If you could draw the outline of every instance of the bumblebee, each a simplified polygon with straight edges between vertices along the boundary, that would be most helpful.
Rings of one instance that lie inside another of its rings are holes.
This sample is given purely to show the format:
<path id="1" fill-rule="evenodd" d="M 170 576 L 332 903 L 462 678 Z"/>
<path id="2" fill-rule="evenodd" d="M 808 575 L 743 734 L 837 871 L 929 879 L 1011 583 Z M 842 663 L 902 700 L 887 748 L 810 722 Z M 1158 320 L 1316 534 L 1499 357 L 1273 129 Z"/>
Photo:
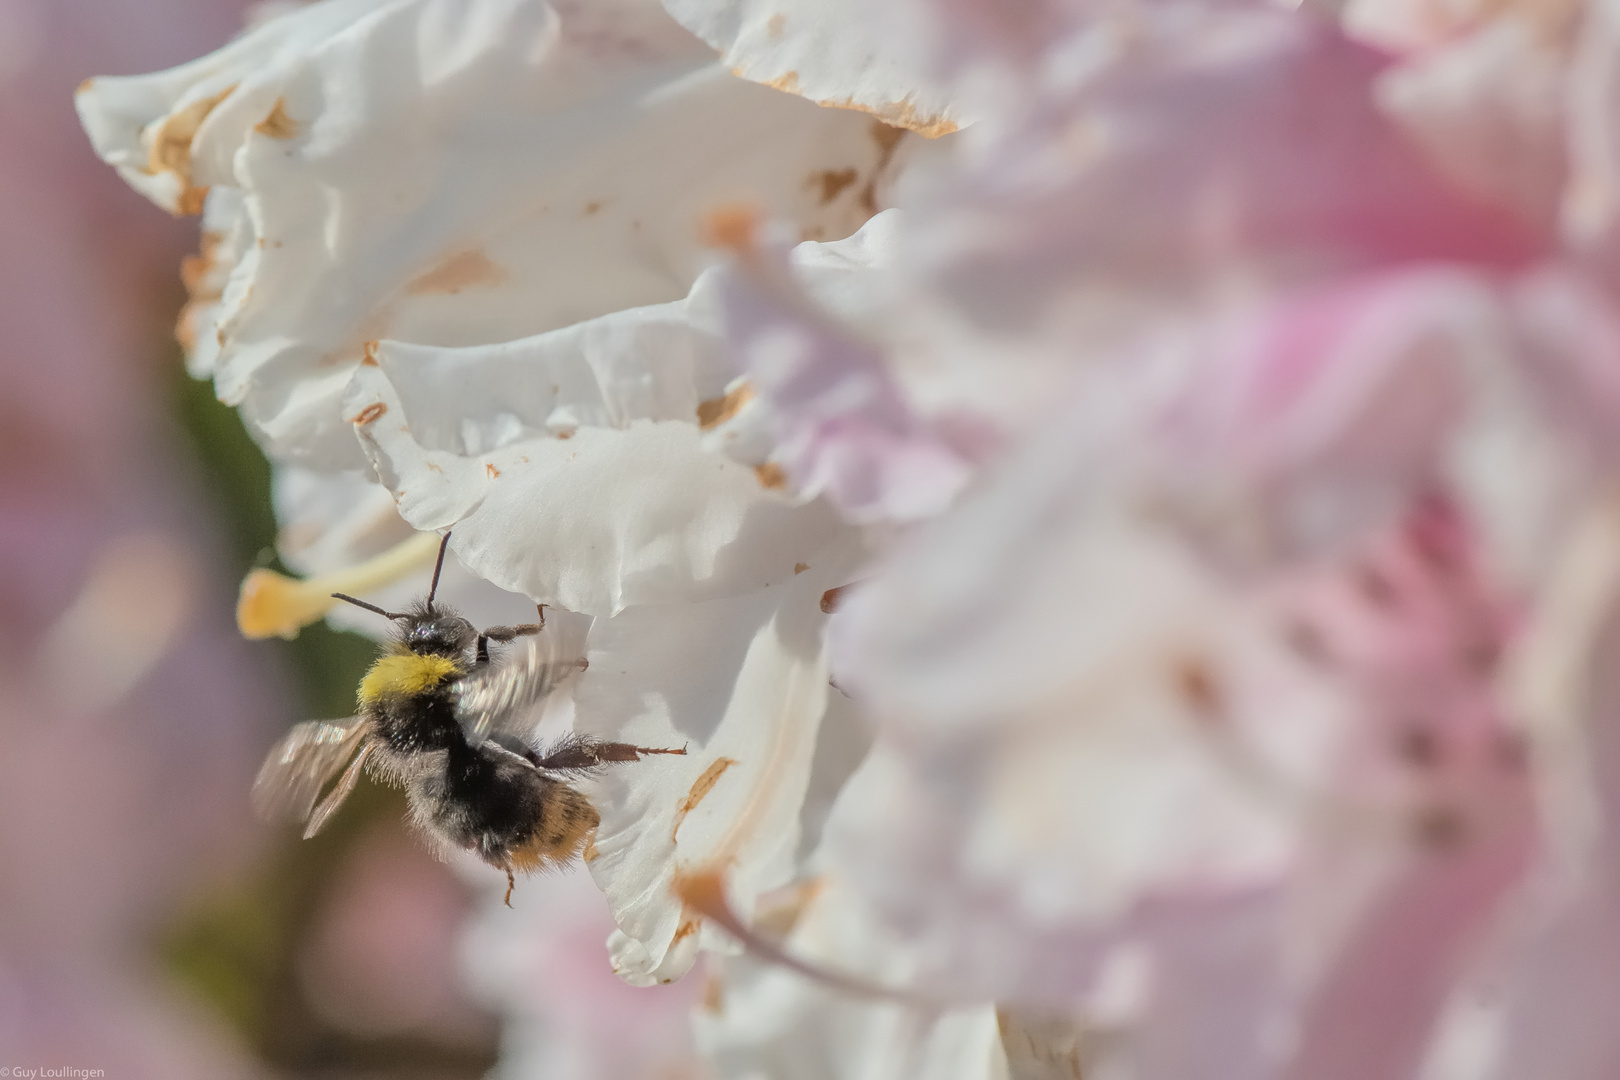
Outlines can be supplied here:
<path id="1" fill-rule="evenodd" d="M 572 736 L 542 750 L 531 743 L 538 706 L 587 663 L 582 659 L 562 660 L 535 646 L 513 662 L 492 662 L 490 646 L 536 635 L 544 629 L 544 606 L 538 623 L 479 629 L 434 601 L 449 536 L 442 541 L 427 598 L 403 613 L 393 613 L 342 593 L 332 596 L 398 622 L 397 640 L 373 664 L 359 685 L 357 714 L 348 719 L 299 723 L 271 750 L 255 782 L 252 801 L 263 816 L 303 822 L 305 839 L 317 835 L 355 787 L 362 772 L 406 791 L 412 822 L 444 852 L 464 848 L 508 875 L 507 904 L 518 872 L 567 864 L 579 855 L 600 820 L 595 808 L 567 781 L 608 764 L 635 761 L 645 754 L 684 754 L 686 750 L 655 749 Z"/>

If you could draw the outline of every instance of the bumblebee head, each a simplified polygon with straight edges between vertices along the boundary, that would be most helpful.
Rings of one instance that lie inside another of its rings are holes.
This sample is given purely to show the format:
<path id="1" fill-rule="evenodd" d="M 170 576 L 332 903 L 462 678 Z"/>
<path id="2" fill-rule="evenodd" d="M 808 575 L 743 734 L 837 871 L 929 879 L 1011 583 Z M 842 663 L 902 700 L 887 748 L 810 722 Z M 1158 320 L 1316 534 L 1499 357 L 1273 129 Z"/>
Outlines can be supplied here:
<path id="1" fill-rule="evenodd" d="M 394 613 L 346 594 L 332 593 L 333 597 L 347 602 L 400 622 L 401 643 L 412 653 L 451 656 L 459 656 L 477 641 L 477 632 L 470 622 L 451 611 L 436 608 L 434 600 L 449 537 L 447 532 L 441 542 L 429 592 L 426 599 L 404 613 Z"/>
<path id="2" fill-rule="evenodd" d="M 429 601 L 408 613 L 391 617 L 401 620 L 400 636 L 402 644 L 413 653 L 451 656 L 459 656 L 475 644 L 477 636 L 476 628 L 466 619 L 450 611 L 434 608 Z"/>

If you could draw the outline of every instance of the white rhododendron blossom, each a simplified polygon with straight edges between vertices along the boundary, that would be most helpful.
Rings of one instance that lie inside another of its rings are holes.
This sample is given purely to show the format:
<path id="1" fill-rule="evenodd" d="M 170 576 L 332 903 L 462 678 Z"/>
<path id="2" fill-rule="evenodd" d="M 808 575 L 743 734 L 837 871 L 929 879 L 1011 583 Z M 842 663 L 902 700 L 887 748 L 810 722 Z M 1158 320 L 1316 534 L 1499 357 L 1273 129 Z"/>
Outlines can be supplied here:
<path id="1" fill-rule="evenodd" d="M 633 305 L 672 299 L 684 292 L 704 260 L 697 220 L 717 202 L 748 198 L 795 221 L 809 238 L 845 235 L 871 213 L 897 147 L 861 115 L 823 109 L 732 77 L 709 50 L 648 0 L 554 6 L 535 0 L 355 0 L 309 5 L 267 22 L 212 56 L 152 77 L 94 79 L 80 92 L 79 107 L 97 149 L 142 191 L 169 210 L 192 211 L 211 199 L 203 260 L 231 260 L 222 286 L 212 267 L 193 270 L 203 292 L 189 318 L 195 369 L 208 371 L 276 455 L 329 466 L 362 464 L 339 402 L 367 341 L 388 338 L 434 345 L 476 345 L 533 334 Z"/>
<path id="2" fill-rule="evenodd" d="M 611 766 L 578 782 L 601 816 L 580 878 L 480 918 L 468 956 L 474 983 L 512 1019 L 503 1077 L 701 1070 L 717 1077 L 1129 1078 L 1133 1080 L 1597 1080 L 1620 1073 L 1620 739 L 1615 699 L 1620 593 L 1620 158 L 1615 157 L 1620 21 L 1608 0 L 1355 0 L 1347 5 L 1235 0 L 772 2 L 741 0 L 324 0 L 271 17 L 213 55 L 158 75 L 91 80 L 78 103 L 96 150 L 146 196 L 204 223 L 179 329 L 191 370 L 238 407 L 275 465 L 281 559 L 303 582 L 260 570 L 243 583 L 243 631 L 285 635 L 328 613 L 337 588 L 395 607 L 420 588 L 439 534 L 452 533 L 444 593 L 484 626 L 546 608 L 549 634 L 587 661 L 547 722 L 676 754 Z M 652 998 L 591 984 L 593 964 Z"/>

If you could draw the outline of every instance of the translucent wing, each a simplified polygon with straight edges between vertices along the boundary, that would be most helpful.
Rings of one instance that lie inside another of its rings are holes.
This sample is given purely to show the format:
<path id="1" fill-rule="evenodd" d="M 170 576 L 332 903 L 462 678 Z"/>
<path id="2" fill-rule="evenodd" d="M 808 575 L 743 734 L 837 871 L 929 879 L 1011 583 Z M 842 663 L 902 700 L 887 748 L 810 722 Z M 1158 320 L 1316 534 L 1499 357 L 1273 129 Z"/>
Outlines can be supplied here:
<path id="1" fill-rule="evenodd" d="M 354 789 L 363 770 L 365 764 L 376 744 L 365 740 L 342 775 L 309 816 L 304 833 L 304 838 L 309 839 L 317 834 Z"/>
<path id="2" fill-rule="evenodd" d="M 298 724 L 272 749 L 261 768 L 253 788 L 252 799 L 256 812 L 267 818 L 307 822 L 306 837 L 315 835 L 354 787 L 372 746 L 367 742 L 372 726 L 357 716 L 342 720 L 314 721 Z M 324 800 L 320 796 L 335 776 L 339 778 Z"/>
<path id="3" fill-rule="evenodd" d="M 475 741 L 497 734 L 510 734 L 526 739 L 540 719 L 542 702 L 587 664 L 583 658 L 558 657 L 555 639 L 526 638 L 504 661 L 478 669 L 458 682 L 453 690 L 458 719 L 469 737 Z"/>

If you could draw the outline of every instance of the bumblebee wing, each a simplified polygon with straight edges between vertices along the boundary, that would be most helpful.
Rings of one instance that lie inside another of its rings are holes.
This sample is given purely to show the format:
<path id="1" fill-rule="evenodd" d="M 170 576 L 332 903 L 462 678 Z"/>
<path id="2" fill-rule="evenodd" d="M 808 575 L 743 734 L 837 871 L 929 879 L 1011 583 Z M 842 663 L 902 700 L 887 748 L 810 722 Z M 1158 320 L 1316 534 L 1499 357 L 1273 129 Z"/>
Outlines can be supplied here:
<path id="1" fill-rule="evenodd" d="M 303 838 L 308 839 L 318 834 L 332 815 L 342 804 L 355 787 L 366 763 L 376 744 L 365 740 L 337 782 L 309 815 Z"/>
<path id="2" fill-rule="evenodd" d="M 252 802 L 257 812 L 264 818 L 308 822 L 306 837 L 315 833 L 353 788 L 371 746 L 366 741 L 371 733 L 371 724 L 357 717 L 342 720 L 312 721 L 296 725 L 269 753 L 253 785 Z M 316 805 L 328 783 L 342 771 L 339 781 L 317 810 Z"/>
<path id="3" fill-rule="evenodd" d="M 476 742 L 496 734 L 508 734 L 526 738 L 539 721 L 541 703 L 587 664 L 583 658 L 558 657 L 554 646 L 529 638 L 505 662 L 480 668 L 458 681 L 453 691 L 458 719 L 467 735 Z"/>

